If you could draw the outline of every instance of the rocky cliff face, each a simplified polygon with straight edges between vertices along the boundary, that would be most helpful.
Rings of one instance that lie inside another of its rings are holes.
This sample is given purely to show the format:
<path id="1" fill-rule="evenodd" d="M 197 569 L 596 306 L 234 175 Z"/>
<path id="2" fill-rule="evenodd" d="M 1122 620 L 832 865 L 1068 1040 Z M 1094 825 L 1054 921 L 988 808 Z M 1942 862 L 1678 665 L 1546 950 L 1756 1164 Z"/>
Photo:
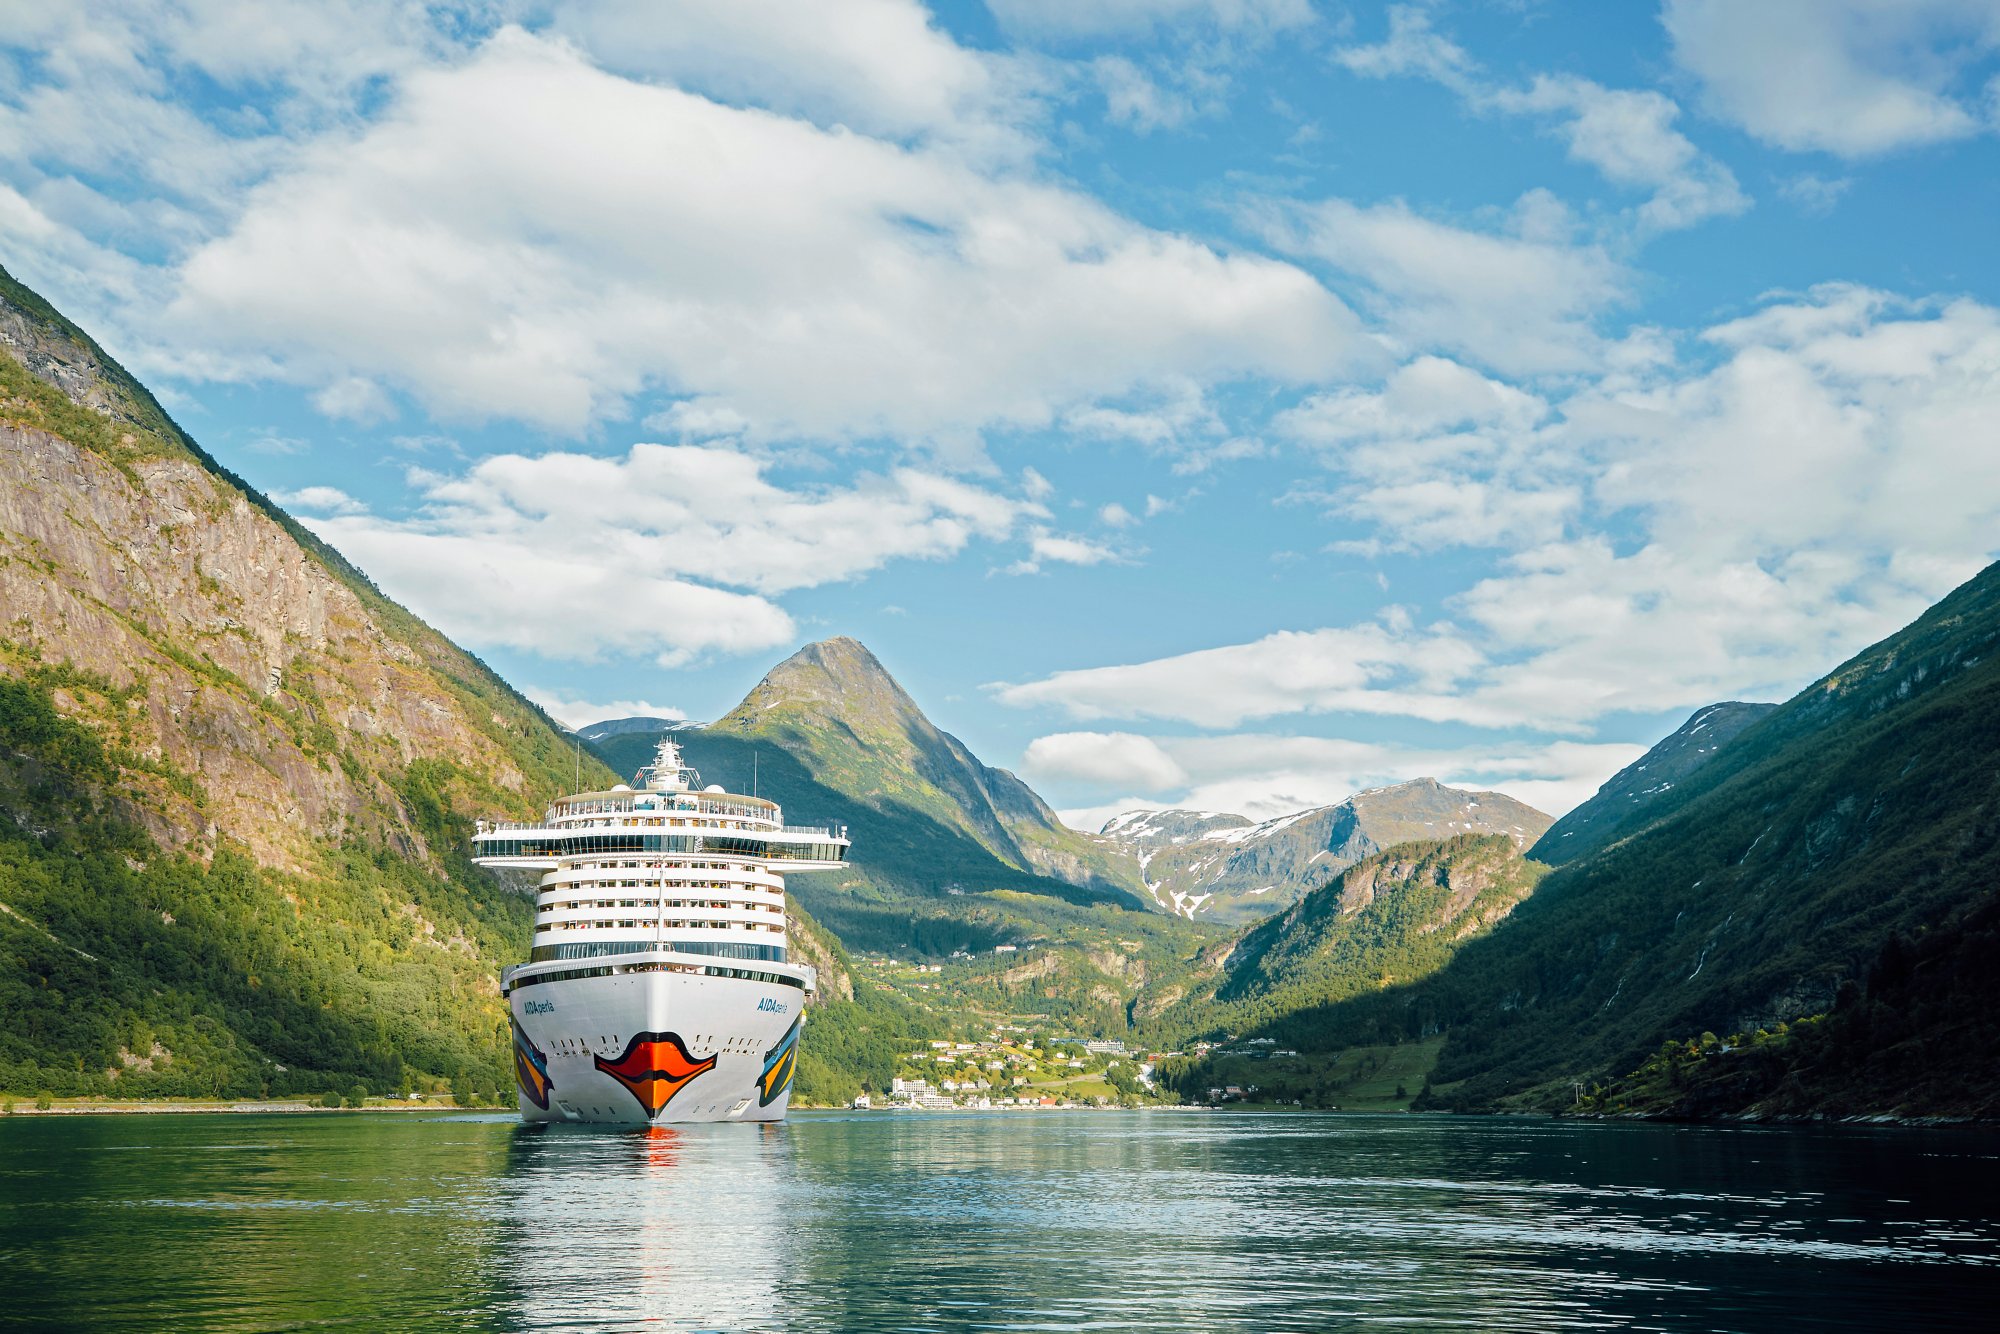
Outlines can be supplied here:
<path id="1" fill-rule="evenodd" d="M 314 843 L 365 834 L 420 844 L 390 777 L 420 759 L 448 761 L 463 770 L 498 809 L 523 812 L 548 793 L 564 747 L 543 716 L 461 651 L 301 542 L 262 499 L 214 469 L 94 346 L 0 289 L 0 350 L 15 373 L 0 410 L 0 663 L 65 663 L 105 688 L 71 686 L 57 705 L 99 729 L 139 762 L 127 769 L 125 793 L 162 841 L 206 854 L 220 835 L 245 844 L 260 862 L 297 871 Z M 63 397 L 37 394 L 20 371 Z"/>
<path id="2" fill-rule="evenodd" d="M 1463 833 L 1494 833 L 1526 848 L 1550 826 L 1549 817 L 1505 795 L 1448 788 L 1431 778 L 1358 793 L 1344 802 L 1253 824 L 1240 816 L 1192 812 L 1126 813 L 1105 824 L 1100 836 L 1130 855 L 1142 868 L 1148 893 L 1165 908 L 1191 918 L 1201 916 L 1227 923 L 1254 921 L 1281 911 L 1361 859 L 1402 842 L 1440 839 Z"/>
<path id="3" fill-rule="evenodd" d="M 498 967 L 527 944 L 527 907 L 507 888 L 463 861 L 463 836 L 473 813 L 529 814 L 571 777 L 571 746 L 543 715 L 472 658 L 395 604 L 259 493 L 215 464 L 102 349 L 40 298 L 0 271 L 0 723 L 0 861 L 9 869 L 0 932 L 0 1000 L 16 1018 L 0 1048 L 0 1076 L 95 1092 L 104 1079 L 137 1093 L 285 1089 L 465 1079 L 487 1089 L 505 1080 L 505 1023 L 496 1000 Z M 118 1056 L 158 1043 L 164 1055 L 141 1072 Z"/>
<path id="4" fill-rule="evenodd" d="M 1743 731 L 1778 707 L 1767 703 L 1723 702 L 1696 711 L 1679 729 L 1650 749 L 1641 759 L 1614 774 L 1593 797 L 1557 821 L 1535 844 L 1529 855 L 1555 866 L 1587 856 L 1642 826 L 1657 805 Z"/>

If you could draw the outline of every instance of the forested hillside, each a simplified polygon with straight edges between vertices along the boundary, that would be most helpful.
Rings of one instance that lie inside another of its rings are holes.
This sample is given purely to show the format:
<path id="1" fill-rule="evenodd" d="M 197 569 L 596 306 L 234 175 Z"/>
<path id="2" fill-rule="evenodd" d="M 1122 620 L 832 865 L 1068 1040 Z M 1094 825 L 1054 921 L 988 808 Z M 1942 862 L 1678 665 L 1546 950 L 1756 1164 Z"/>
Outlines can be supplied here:
<path id="1" fill-rule="evenodd" d="M 1669 1041 L 1630 1076 L 1591 1085 L 1575 1110 L 1608 1114 L 1642 1114 L 1677 1119 L 1702 1119 L 1723 1116 L 1905 1116 L 2000 1119 L 2000 1080 L 1990 1077 L 2000 1060 L 2000 896 L 1989 895 L 1915 940 L 1893 933 L 1858 982 L 1844 982 L 1830 1014 L 1721 1037 L 1712 1032 Z"/>
<path id="2" fill-rule="evenodd" d="M 1314 1017 L 1342 1001 L 1421 981 L 1444 969 L 1458 950 L 1489 932 L 1532 894 L 1548 868 L 1526 859 L 1510 836 L 1464 834 L 1450 839 L 1407 842 L 1364 859 L 1281 914 L 1244 933 L 1226 949 L 1209 953 L 1214 972 L 1186 998 L 1163 1012 L 1148 1028 L 1163 1044 L 1180 1045 L 1191 1039 L 1259 1035 L 1288 1047 L 1312 1047 Z M 1205 1062 L 1169 1066 L 1167 1076 L 1193 1097 L 1217 1078 Z M 1267 1080 L 1290 1068 L 1281 1063 L 1267 1068 Z"/>

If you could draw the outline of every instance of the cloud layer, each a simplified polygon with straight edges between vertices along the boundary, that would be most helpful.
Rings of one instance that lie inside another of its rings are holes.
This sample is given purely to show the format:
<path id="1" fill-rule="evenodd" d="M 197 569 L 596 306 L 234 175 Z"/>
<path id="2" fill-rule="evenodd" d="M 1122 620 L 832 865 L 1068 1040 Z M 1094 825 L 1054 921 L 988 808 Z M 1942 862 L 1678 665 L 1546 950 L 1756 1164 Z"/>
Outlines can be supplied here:
<path id="1" fill-rule="evenodd" d="M 1724 694 L 1779 694 L 1933 598 L 1991 554 L 2000 487 L 1994 308 L 1984 253 L 1955 241 L 1953 163 L 1983 171 L 2000 105 L 2000 21 L 1990 0 L 1682 0 L 1605 22 L 1630 43 L 1575 44 L 1509 12 L 1460 15 L 1468 46 L 1428 4 L 1350 18 L 1306 0 L 1001 0 L 959 11 L 908 0 L 293 0 L 0 4 L 0 228 L 8 264 L 86 322 L 219 448 L 442 628 L 550 682 L 554 662 L 597 661 L 589 694 L 547 692 L 563 709 L 625 708 L 699 693 L 612 680 L 638 660 L 688 667 L 817 634 L 808 590 L 877 578 L 864 603 L 950 620 L 972 602 L 1092 624 L 1005 659 L 1014 678 L 977 704 L 1040 711 L 1026 765 L 1072 793 L 1272 808 L 1421 772 L 1569 791 L 1611 753 L 1592 747 Z M 1114 618 L 1182 597 L 1168 570 L 1232 569 L 1228 614 L 1121 654 Z M 1897 153 L 1897 275 L 1852 220 L 1883 205 L 1881 157 Z M 1804 285 L 1832 272 L 1908 282 L 1915 296 L 1840 285 L 1752 298 L 1748 263 Z M 449 434 L 451 470 L 332 470 Z M 893 570 L 951 560 L 978 595 Z M 1310 737 L 1286 751 L 1279 729 L 1405 737 L 1395 745 Z"/>
<path id="2" fill-rule="evenodd" d="M 1309 400 L 1282 423 L 1298 438 L 1326 449 L 1349 515 L 1372 521 L 1385 545 L 1501 547 L 1501 570 L 1448 599 L 1448 616 L 1391 612 L 1369 623 L 1299 630 L 1144 662 L 1075 669 L 995 688 L 1001 701 L 1081 719 L 1159 719 L 1219 728 L 1295 714 L 1389 715 L 1494 728 L 1581 732 L 1618 713 L 1682 709 L 1741 694 L 1779 698 L 1911 616 L 1992 558 L 2000 515 L 2000 310 L 1972 301 L 1919 305 L 1856 287 L 1829 286 L 1704 331 L 1700 341 L 1717 359 L 1706 369 L 1667 364 L 1611 373 L 1553 405 L 1435 359 L 1404 368 L 1380 394 L 1346 393 Z"/>
<path id="3" fill-rule="evenodd" d="M 731 448 L 640 444 L 616 459 L 568 453 L 493 456 L 454 476 L 416 470 L 410 478 L 425 500 L 418 512 L 402 518 L 372 514 L 332 487 L 292 495 L 313 529 L 373 576 L 384 589 L 464 644 L 523 649 L 554 660 L 589 661 L 608 655 L 648 655 L 669 666 L 708 652 L 745 653 L 772 649 L 792 641 L 797 628 L 775 595 L 854 579 L 891 561 L 955 556 L 975 540 L 998 541 L 1045 512 L 1039 504 L 912 467 L 858 478 L 846 486 L 783 488 L 766 478 L 766 464 Z"/>
<path id="4" fill-rule="evenodd" d="M 2000 9 L 1984 0 L 1767 0 L 1751 5 L 1733 0 L 1665 0 L 1662 17 L 1677 62 L 1700 81 L 1708 107 L 1769 143 L 1795 151 L 1819 150 L 1856 158 L 1938 143 L 1993 130 L 2000 121 L 1995 55 L 2000 52 Z"/>
<path id="5" fill-rule="evenodd" d="M 1133 225 L 1084 195 L 1017 175 L 984 173 L 957 153 L 870 138 L 617 77 L 552 41 L 509 28 L 463 64 L 407 78 L 392 112 L 351 141 L 327 142 L 253 193 L 237 223 L 186 261 L 172 318 L 211 347 L 241 349 L 243 374 L 277 373 L 309 384 L 357 377 L 407 393 L 444 418 L 510 417 L 573 433 L 648 387 L 685 396 L 707 413 L 728 413 L 755 436 L 918 437 L 1000 424 L 1043 425 L 1066 405 L 1183 376 L 1320 379 L 1373 352 L 1342 303 L 1296 267 Z"/>

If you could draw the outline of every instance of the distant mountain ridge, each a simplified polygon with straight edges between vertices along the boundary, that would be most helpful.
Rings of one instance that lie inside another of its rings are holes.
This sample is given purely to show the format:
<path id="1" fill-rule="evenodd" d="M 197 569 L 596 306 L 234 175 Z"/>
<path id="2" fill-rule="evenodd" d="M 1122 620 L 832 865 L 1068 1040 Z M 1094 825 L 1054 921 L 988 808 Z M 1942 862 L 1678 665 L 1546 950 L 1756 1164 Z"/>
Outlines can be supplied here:
<path id="1" fill-rule="evenodd" d="M 1651 748 L 1641 758 L 1609 778 L 1592 797 L 1555 822 L 1530 851 L 1531 857 L 1550 865 L 1564 864 L 1601 850 L 1624 832 L 1639 827 L 1658 801 L 1714 757 L 1741 732 L 1778 708 L 1777 704 L 1730 701 L 1700 708 L 1677 730 Z"/>
<path id="2" fill-rule="evenodd" d="M 1447 838 L 1467 832 L 1505 835 L 1521 849 L 1535 842 L 1551 825 L 1551 817 L 1501 793 L 1450 788 L 1428 777 L 1360 792 L 1342 802 L 1254 823 L 1239 815 L 1190 811 L 1128 812 L 1110 819 L 1100 831 L 1100 838 L 1129 855 L 1140 868 L 1148 894 L 1164 909 L 1192 919 L 1200 915 L 1228 924 L 1253 921 L 1281 911 L 1363 859 L 1402 842 Z"/>
<path id="3" fill-rule="evenodd" d="M 605 740 L 611 737 L 639 733 L 654 735 L 699 729 L 707 724 L 689 720 L 639 716 L 598 721 L 571 730 L 577 735 L 593 742 Z"/>

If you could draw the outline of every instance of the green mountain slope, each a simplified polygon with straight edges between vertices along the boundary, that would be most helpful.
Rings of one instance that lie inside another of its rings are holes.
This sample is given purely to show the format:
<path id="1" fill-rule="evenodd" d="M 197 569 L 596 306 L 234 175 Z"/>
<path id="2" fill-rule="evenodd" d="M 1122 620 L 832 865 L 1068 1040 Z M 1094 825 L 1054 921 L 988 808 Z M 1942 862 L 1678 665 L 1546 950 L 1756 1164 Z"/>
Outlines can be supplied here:
<path id="1" fill-rule="evenodd" d="M 1408 842 L 1361 860 L 1284 912 L 1241 934 L 1226 951 L 1211 951 L 1210 960 L 1220 958 L 1219 971 L 1185 1001 L 1162 1015 L 1155 1027 L 1165 1040 L 1177 1042 L 1191 1036 L 1254 1032 L 1295 1013 L 1429 977 L 1443 967 L 1463 944 L 1488 932 L 1533 892 L 1547 868 L 1522 857 L 1518 842 L 1507 835 L 1465 834 L 1447 839 Z"/>
<path id="2" fill-rule="evenodd" d="M 530 910 L 520 896 L 463 860 L 461 835 L 472 813 L 527 815 L 572 778 L 572 746 L 545 717 L 478 662 L 393 603 L 270 502 L 218 467 L 99 346 L 37 296 L 0 273 L 0 808 L 0 980 L 11 1021 L 0 1032 L 0 1085 L 71 1092 L 276 1092 L 458 1081 L 505 1086 L 504 1014 L 497 1000 L 497 970 L 527 940 Z"/>
<path id="3" fill-rule="evenodd" d="M 1774 1117 L 1895 1115 L 2000 1120 L 2000 1080 L 1990 1076 L 2000 1061 L 2000 916 L 2000 896 L 1990 895 L 1913 941 L 1892 934 L 1859 984 L 1844 983 L 1830 1014 L 1721 1039 L 1712 1033 L 1667 1043 L 1630 1076 L 1592 1087 L 1577 1108 L 1586 1112 L 1698 1119 L 1726 1116 Z"/>
<path id="4" fill-rule="evenodd" d="M 794 896 L 787 915 L 789 948 L 793 959 L 814 965 L 820 986 L 812 1001 L 807 1030 L 799 1050 L 792 1100 L 800 1106 L 843 1106 L 863 1092 L 886 1094 L 903 1056 L 927 1039 L 952 1031 L 955 1026 L 910 1003 L 858 970 L 838 940 L 811 918 Z"/>
<path id="5" fill-rule="evenodd" d="M 1989 937 L 1965 927 L 1991 904 L 2000 869 L 2000 565 L 1960 587 L 1905 630 L 1875 645 L 1749 727 L 1650 806 L 1644 821 L 1599 852 L 1558 869 L 1500 929 L 1470 944 L 1430 981 L 1277 1019 L 1269 1031 L 1323 1049 L 1449 1030 L 1435 1074 L 1434 1106 L 1567 1105 L 1575 1088 L 1623 1075 L 1666 1042 L 1702 1033 L 1747 1033 L 1835 1009 L 1845 986 L 1859 987 L 1891 941 L 1961 938 L 1914 986 L 1944 1025 L 1976 1007 L 1962 951 Z M 2000 1079 L 1991 1060 L 1957 1062 L 1945 1079 L 1968 1099 Z M 1913 1109 L 1904 1088 L 1849 1088 L 1843 1106 Z M 1873 1046 L 1861 1041 L 1846 1050 L 1849 1060 L 1872 1059 Z"/>
<path id="6" fill-rule="evenodd" d="M 849 638 L 810 644 L 769 672 L 730 715 L 702 729 L 677 729 L 674 735 L 707 781 L 777 800 L 800 818 L 847 823 L 854 837 L 854 889 L 901 898 L 943 900 L 996 889 L 1075 903 L 1138 906 L 1121 877 L 1130 873 L 1116 853 L 1061 825 L 1045 803 L 1013 775 L 981 764 L 957 739 L 937 729 L 867 649 Z M 945 952 L 1004 944 L 1005 934 L 977 931 L 932 939 L 890 923 L 890 935 L 877 943 L 854 909 L 825 918 L 848 943 Z M 593 744 L 608 763 L 630 772 L 650 756 L 658 731 L 611 733 Z"/>
<path id="7" fill-rule="evenodd" d="M 1605 782 L 1597 793 L 1556 822 L 1532 847 L 1529 855 L 1550 865 L 1559 865 L 1599 851 L 1627 831 L 1643 826 L 1656 812 L 1658 799 L 1669 794 L 1746 728 L 1778 707 L 1770 703 L 1725 702 L 1697 710 L 1682 727 Z"/>

